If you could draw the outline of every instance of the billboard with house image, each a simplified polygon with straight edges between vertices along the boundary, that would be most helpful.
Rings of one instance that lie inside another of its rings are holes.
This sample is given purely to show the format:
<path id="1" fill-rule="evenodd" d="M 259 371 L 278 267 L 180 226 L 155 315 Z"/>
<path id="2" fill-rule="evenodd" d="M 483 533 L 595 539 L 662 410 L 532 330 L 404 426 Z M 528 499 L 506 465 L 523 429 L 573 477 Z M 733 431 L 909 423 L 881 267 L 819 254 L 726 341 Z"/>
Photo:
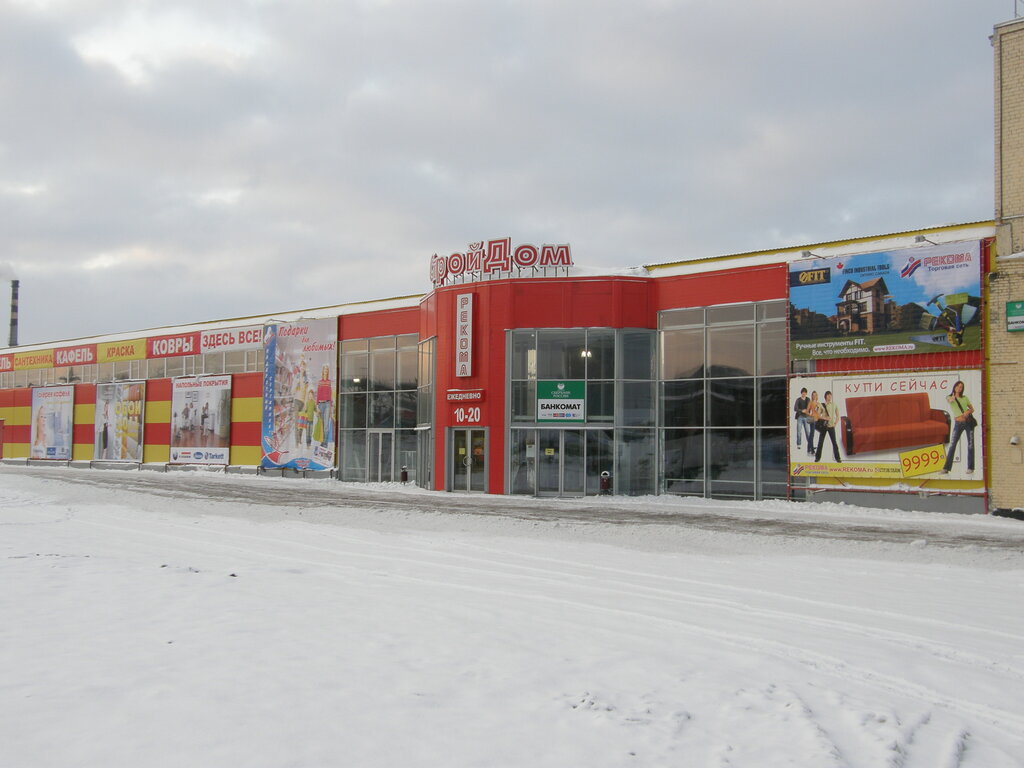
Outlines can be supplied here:
<path id="1" fill-rule="evenodd" d="M 822 259 L 801 259 L 789 265 L 790 331 L 790 355 L 795 360 L 821 359 L 981 349 L 981 250 L 979 241 L 972 241 Z"/>

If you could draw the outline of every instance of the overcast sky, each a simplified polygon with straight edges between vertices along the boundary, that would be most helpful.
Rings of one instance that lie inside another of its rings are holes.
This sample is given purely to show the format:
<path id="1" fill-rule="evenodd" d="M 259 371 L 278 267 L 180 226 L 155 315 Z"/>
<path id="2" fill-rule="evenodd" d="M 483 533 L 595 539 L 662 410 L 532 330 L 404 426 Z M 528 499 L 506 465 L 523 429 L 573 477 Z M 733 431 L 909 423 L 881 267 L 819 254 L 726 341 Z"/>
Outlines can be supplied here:
<path id="1" fill-rule="evenodd" d="M 0 264 L 21 280 L 20 339 L 22 344 L 427 292 L 430 255 L 464 250 L 471 241 L 508 236 L 516 243 L 570 243 L 576 264 L 614 268 L 989 219 L 993 216 L 992 27 L 1013 17 L 1013 0 L 900 0 L 732 2 L 725 0 L 422 0 L 183 2 L 0 0 Z"/>

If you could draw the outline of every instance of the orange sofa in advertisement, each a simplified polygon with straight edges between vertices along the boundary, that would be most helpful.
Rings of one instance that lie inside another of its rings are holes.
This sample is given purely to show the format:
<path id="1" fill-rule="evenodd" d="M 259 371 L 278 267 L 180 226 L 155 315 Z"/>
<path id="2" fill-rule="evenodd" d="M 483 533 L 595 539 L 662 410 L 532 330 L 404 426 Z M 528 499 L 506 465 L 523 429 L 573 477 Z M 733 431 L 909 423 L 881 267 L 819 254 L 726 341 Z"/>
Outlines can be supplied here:
<path id="1" fill-rule="evenodd" d="M 884 450 L 895 450 L 924 445 L 946 443 L 950 440 L 950 418 L 947 411 L 932 408 L 926 392 L 847 398 L 845 402 L 846 415 L 841 418 L 841 436 L 845 455 Z"/>

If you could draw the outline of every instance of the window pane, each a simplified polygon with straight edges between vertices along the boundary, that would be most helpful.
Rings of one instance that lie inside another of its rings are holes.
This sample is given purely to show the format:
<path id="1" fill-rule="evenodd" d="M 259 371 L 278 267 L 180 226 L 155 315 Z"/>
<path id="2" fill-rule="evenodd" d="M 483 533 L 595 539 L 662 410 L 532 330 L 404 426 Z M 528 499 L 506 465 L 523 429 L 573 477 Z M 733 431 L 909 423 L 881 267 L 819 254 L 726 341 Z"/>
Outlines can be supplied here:
<path id="1" fill-rule="evenodd" d="M 417 457 L 417 432 L 409 430 L 403 430 L 396 433 L 397 446 L 396 446 L 397 468 L 399 473 L 404 466 L 407 473 L 407 482 L 416 483 Z"/>
<path id="2" fill-rule="evenodd" d="M 166 376 L 166 364 L 164 359 L 150 359 L 148 362 L 148 369 L 147 378 L 162 378 Z"/>
<path id="3" fill-rule="evenodd" d="M 365 428 L 367 424 L 367 395 L 360 393 L 358 394 L 342 394 L 340 397 L 341 416 L 340 423 L 341 428 Z"/>
<path id="4" fill-rule="evenodd" d="M 704 324 L 704 308 L 697 308 L 695 309 L 681 309 L 665 311 L 661 312 L 661 327 L 666 328 Z"/>
<path id="5" fill-rule="evenodd" d="M 708 325 L 724 323 L 746 322 L 753 323 L 754 319 L 754 304 L 738 304 L 721 307 L 711 307 L 707 309 L 707 321 Z"/>
<path id="6" fill-rule="evenodd" d="M 394 427 L 395 396 L 393 392 L 375 392 L 370 394 L 369 407 L 369 419 L 368 426 L 372 428 L 390 428 Z"/>
<path id="7" fill-rule="evenodd" d="M 760 442 L 760 479 L 762 483 L 767 482 L 785 483 L 788 475 L 786 429 L 764 429 L 758 431 Z"/>
<path id="8" fill-rule="evenodd" d="M 389 390 L 395 390 L 395 380 L 396 369 L 394 348 L 370 352 L 370 383 L 369 388 L 374 391 Z"/>
<path id="9" fill-rule="evenodd" d="M 534 490 L 534 479 L 536 451 L 534 430 L 512 430 L 511 435 L 511 442 L 509 450 L 510 458 L 510 490 L 512 494 L 532 494 Z"/>
<path id="10" fill-rule="evenodd" d="M 342 370 L 341 383 L 343 392 L 366 391 L 368 384 L 368 356 L 364 354 L 342 355 Z"/>
<path id="11" fill-rule="evenodd" d="M 610 381 L 602 382 L 592 382 L 587 382 L 586 395 L 586 417 L 588 421 L 612 421 L 614 417 L 614 382 Z"/>
<path id="12" fill-rule="evenodd" d="M 611 329 L 596 329 L 587 331 L 586 344 L 586 375 L 588 379 L 614 379 L 615 351 L 614 353 L 615 331 Z"/>
<path id="13" fill-rule="evenodd" d="M 704 426 L 704 383 L 701 379 L 691 381 L 681 381 L 667 382 L 662 385 L 662 425 L 666 427 L 700 427 Z"/>
<path id="14" fill-rule="evenodd" d="M 371 352 L 378 351 L 389 350 L 393 351 L 396 346 L 396 337 L 392 336 L 387 336 L 385 337 L 374 338 L 369 340 L 369 348 Z"/>
<path id="15" fill-rule="evenodd" d="M 224 372 L 224 352 L 215 352 L 202 355 L 203 367 L 203 373 L 219 374 Z"/>
<path id="16" fill-rule="evenodd" d="M 228 373 L 236 373 L 245 372 L 246 366 L 247 355 L 246 351 L 231 351 L 224 353 L 224 365 L 223 372 Z"/>
<path id="17" fill-rule="evenodd" d="M 786 326 L 782 323 L 773 323 L 758 325 L 758 371 L 760 375 L 784 375 L 787 370 L 786 337 Z"/>
<path id="18" fill-rule="evenodd" d="M 342 480 L 358 482 L 363 482 L 367 481 L 366 462 L 366 431 L 342 431 L 340 435 L 340 445 L 342 474 Z M 366 397 L 360 395 L 356 397 Z"/>
<path id="19" fill-rule="evenodd" d="M 786 379 L 782 377 L 759 379 L 760 393 L 760 417 L 759 424 L 765 426 L 786 426 L 789 413 L 787 405 Z"/>
<path id="20" fill-rule="evenodd" d="M 754 354 L 755 342 L 754 325 L 743 326 L 708 328 L 709 377 L 716 377 L 750 375 L 754 374 Z"/>
<path id="21" fill-rule="evenodd" d="M 424 387 L 432 385 L 433 381 L 433 363 L 435 344 L 436 339 L 432 338 L 419 345 L 418 379 L 418 387 Z"/>
<path id="22" fill-rule="evenodd" d="M 398 409 L 396 426 L 400 428 L 414 428 L 417 423 L 417 393 L 414 391 L 404 391 L 397 394 L 397 407 Z"/>
<path id="23" fill-rule="evenodd" d="M 644 330 L 631 330 L 622 332 L 622 348 L 623 369 L 622 378 L 629 379 L 653 379 L 655 352 L 654 348 L 655 340 L 655 332 Z"/>
<path id="24" fill-rule="evenodd" d="M 586 485 L 585 494 L 594 496 L 600 492 L 600 477 L 602 472 L 606 471 L 610 473 L 614 473 L 614 432 L 610 429 L 593 429 L 585 431 L 586 441 Z M 613 479 L 613 493 L 614 491 L 614 477 Z"/>
<path id="25" fill-rule="evenodd" d="M 623 382 L 622 386 L 622 397 L 621 424 L 627 426 L 654 426 L 654 382 Z"/>
<path id="26" fill-rule="evenodd" d="M 785 301 L 773 301 L 771 302 L 765 302 L 757 305 L 757 318 L 759 321 L 770 320 L 785 320 L 787 309 Z"/>
<path id="27" fill-rule="evenodd" d="M 655 490 L 655 430 L 627 429 L 618 431 L 617 459 L 618 473 L 613 477 L 614 493 L 624 495 L 644 495 L 653 494 Z"/>
<path id="28" fill-rule="evenodd" d="M 682 489 L 678 488 L 678 481 L 690 482 L 704 479 L 704 431 L 697 429 L 665 429 L 663 433 L 663 468 L 666 492 L 683 492 L 692 493 L 694 488 Z"/>
<path id="29" fill-rule="evenodd" d="M 512 381 L 511 386 L 511 408 L 513 421 L 534 421 L 536 404 L 536 383 L 532 381 Z"/>
<path id="30" fill-rule="evenodd" d="M 704 328 L 691 330 L 675 331 L 666 331 L 662 333 L 662 379 L 679 379 L 703 376 L 704 360 Z"/>
<path id="31" fill-rule="evenodd" d="M 418 425 L 428 425 L 432 423 L 434 410 L 433 394 L 434 390 L 432 386 L 417 388 L 417 421 Z"/>
<path id="32" fill-rule="evenodd" d="M 736 480 L 753 483 L 754 479 L 754 431 L 746 429 L 727 429 L 725 430 L 708 430 L 708 471 L 712 480 Z"/>
<path id="33" fill-rule="evenodd" d="M 511 335 L 512 353 L 511 379 L 536 379 L 536 364 L 535 331 L 513 331 Z"/>
<path id="34" fill-rule="evenodd" d="M 417 366 L 417 351 L 416 347 L 405 347 L 398 350 L 398 375 L 396 388 L 407 390 L 416 388 L 417 384 L 416 380 Z"/>
<path id="35" fill-rule="evenodd" d="M 343 354 L 353 352 L 366 352 L 368 347 L 368 343 L 366 339 L 355 339 L 341 342 L 341 351 Z"/>
<path id="36" fill-rule="evenodd" d="M 754 378 L 730 379 L 709 380 L 708 385 L 709 410 L 708 424 L 712 426 L 754 426 Z"/>
<path id="37" fill-rule="evenodd" d="M 585 370 L 583 353 L 585 334 L 583 330 L 558 330 L 542 330 L 537 332 L 537 342 L 538 346 L 537 359 L 538 363 L 537 376 L 541 379 L 583 379 Z"/>

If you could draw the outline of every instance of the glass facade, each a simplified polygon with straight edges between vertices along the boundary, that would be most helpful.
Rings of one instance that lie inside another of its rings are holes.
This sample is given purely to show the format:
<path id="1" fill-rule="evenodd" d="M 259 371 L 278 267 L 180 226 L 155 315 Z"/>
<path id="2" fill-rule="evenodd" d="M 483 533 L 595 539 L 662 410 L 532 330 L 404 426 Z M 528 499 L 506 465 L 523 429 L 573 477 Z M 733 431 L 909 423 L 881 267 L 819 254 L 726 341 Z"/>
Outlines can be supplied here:
<path id="1" fill-rule="evenodd" d="M 341 341 L 339 355 L 339 476 L 342 480 L 360 482 L 384 482 L 399 481 L 404 466 L 409 481 L 415 481 L 417 476 L 418 370 L 420 352 L 416 333 Z"/>
<path id="2" fill-rule="evenodd" d="M 786 308 L 784 300 L 760 303 L 665 311 L 660 313 L 661 377 L 659 384 L 660 426 L 660 491 L 667 493 L 723 498 L 783 498 L 787 495 Z"/>
<path id="3" fill-rule="evenodd" d="M 647 329 L 589 328 L 585 329 L 525 329 L 508 331 L 509 392 L 508 493 L 575 496 L 599 494 L 602 471 L 610 473 L 615 493 L 636 495 L 656 492 L 656 383 L 654 378 L 657 332 Z M 556 424 L 537 420 L 538 381 L 582 383 L 585 403 L 582 419 Z"/>

